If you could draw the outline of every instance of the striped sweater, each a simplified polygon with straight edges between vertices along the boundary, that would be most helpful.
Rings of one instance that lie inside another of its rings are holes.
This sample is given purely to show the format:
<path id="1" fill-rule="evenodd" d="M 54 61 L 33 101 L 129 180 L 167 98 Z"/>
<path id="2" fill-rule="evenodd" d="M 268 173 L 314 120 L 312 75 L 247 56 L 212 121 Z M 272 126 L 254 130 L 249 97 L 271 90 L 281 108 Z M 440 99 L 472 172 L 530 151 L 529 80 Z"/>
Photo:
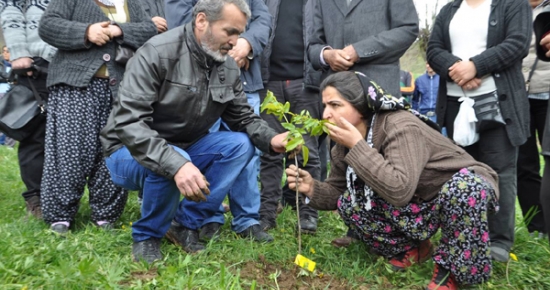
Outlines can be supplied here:
<path id="1" fill-rule="evenodd" d="M 24 57 L 41 57 L 50 62 L 56 52 L 56 48 L 42 41 L 38 34 L 38 28 L 39 22 L 50 0 L 0 0 L 0 17 L 5 40 L 7 46 L 10 51 L 11 60 L 15 60 Z"/>

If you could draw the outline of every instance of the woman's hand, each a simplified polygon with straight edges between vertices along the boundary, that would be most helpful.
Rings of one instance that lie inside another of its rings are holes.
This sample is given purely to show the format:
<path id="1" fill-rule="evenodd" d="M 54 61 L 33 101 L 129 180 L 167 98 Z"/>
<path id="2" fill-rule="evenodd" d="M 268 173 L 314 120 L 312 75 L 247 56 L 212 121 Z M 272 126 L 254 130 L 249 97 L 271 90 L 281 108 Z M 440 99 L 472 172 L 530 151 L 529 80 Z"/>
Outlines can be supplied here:
<path id="1" fill-rule="evenodd" d="M 344 118 L 340 116 L 340 125 L 338 126 L 328 123 L 325 124 L 325 125 L 329 132 L 329 136 L 331 140 L 348 148 L 349 149 L 353 148 L 360 140 L 364 139 L 363 135 L 359 131 L 355 126 L 350 123 Z"/>
<path id="2" fill-rule="evenodd" d="M 285 171 L 287 175 L 287 179 L 288 185 L 290 189 L 296 191 L 296 187 L 298 186 L 298 192 L 302 193 L 311 198 L 313 193 L 313 185 L 314 181 L 311 175 L 306 171 L 298 168 L 294 165 L 290 165 Z M 298 177 L 298 183 L 297 180 L 297 175 Z"/>
<path id="3" fill-rule="evenodd" d="M 167 31 L 167 23 L 165 19 L 159 16 L 156 16 L 151 19 L 155 25 L 157 29 L 158 33 L 162 33 L 166 31 Z"/>
<path id="4" fill-rule="evenodd" d="M 112 40 L 112 38 L 123 36 L 121 35 L 123 34 L 121 28 L 117 25 L 110 24 L 108 27 L 110 32 L 110 36 Z"/>
<path id="5" fill-rule="evenodd" d="M 461 87 L 476 76 L 477 72 L 475 65 L 472 61 L 460 61 L 453 64 L 449 69 L 449 75 L 454 82 Z"/>
<path id="6" fill-rule="evenodd" d="M 87 30 L 86 36 L 87 40 L 99 46 L 101 46 L 107 43 L 111 38 L 110 30 L 109 28 L 110 22 L 108 21 L 104 21 L 106 22 L 100 22 L 90 25 Z"/>
<path id="7" fill-rule="evenodd" d="M 463 89 L 468 90 L 473 90 L 478 88 L 481 84 L 481 79 L 477 78 L 475 78 L 465 83 L 462 87 Z"/>

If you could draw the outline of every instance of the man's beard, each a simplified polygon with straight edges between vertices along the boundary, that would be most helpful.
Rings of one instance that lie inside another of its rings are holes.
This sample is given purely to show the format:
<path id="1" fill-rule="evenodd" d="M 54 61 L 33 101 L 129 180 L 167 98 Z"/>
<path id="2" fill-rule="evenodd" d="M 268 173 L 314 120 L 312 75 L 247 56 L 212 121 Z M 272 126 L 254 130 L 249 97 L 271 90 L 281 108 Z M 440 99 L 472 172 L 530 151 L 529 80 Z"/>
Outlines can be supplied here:
<path id="1" fill-rule="evenodd" d="M 201 40 L 201 46 L 205 53 L 210 56 L 216 61 L 221 62 L 225 62 L 227 55 L 222 54 L 220 50 L 214 50 L 210 47 L 214 42 L 213 34 L 212 33 L 210 28 L 209 27 L 205 34 Z M 228 51 L 232 49 L 232 47 L 226 47 L 222 46 L 221 48 L 226 49 Z"/>

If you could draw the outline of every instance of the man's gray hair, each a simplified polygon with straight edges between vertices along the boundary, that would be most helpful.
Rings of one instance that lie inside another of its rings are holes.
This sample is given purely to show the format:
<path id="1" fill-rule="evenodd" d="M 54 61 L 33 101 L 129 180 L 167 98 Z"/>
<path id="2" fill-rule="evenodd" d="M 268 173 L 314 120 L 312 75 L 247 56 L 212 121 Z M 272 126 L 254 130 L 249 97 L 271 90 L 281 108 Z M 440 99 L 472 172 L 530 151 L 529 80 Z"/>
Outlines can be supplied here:
<path id="1" fill-rule="evenodd" d="M 195 22 L 197 14 L 202 12 L 206 14 L 206 19 L 211 23 L 220 20 L 222 16 L 222 10 L 226 4 L 233 4 L 245 15 L 247 20 L 251 18 L 251 12 L 249 7 L 245 0 L 199 0 L 195 5 L 193 9 L 193 25 Z"/>

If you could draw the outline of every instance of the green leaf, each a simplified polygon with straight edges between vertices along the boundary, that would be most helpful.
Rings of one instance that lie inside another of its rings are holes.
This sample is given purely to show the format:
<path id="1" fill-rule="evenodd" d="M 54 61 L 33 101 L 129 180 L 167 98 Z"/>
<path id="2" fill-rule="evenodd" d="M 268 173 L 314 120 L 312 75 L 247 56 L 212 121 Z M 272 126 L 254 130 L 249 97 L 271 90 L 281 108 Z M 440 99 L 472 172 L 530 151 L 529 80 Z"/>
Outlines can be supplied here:
<path id="1" fill-rule="evenodd" d="M 280 124 L 284 127 L 282 128 L 284 128 L 290 131 L 295 130 L 296 128 L 293 124 L 284 122 Z"/>
<path id="2" fill-rule="evenodd" d="M 301 149 L 302 151 L 303 162 L 303 166 L 305 167 L 308 161 L 309 155 L 309 148 L 307 146 L 303 145 Z"/>
<path id="3" fill-rule="evenodd" d="M 285 147 L 287 152 L 294 150 L 295 148 L 304 143 L 304 140 L 301 134 L 299 138 L 294 138 L 289 141 Z"/>
<path id="4" fill-rule="evenodd" d="M 288 113 L 290 110 L 290 103 L 288 102 L 287 101 L 284 105 L 284 113 Z"/>

